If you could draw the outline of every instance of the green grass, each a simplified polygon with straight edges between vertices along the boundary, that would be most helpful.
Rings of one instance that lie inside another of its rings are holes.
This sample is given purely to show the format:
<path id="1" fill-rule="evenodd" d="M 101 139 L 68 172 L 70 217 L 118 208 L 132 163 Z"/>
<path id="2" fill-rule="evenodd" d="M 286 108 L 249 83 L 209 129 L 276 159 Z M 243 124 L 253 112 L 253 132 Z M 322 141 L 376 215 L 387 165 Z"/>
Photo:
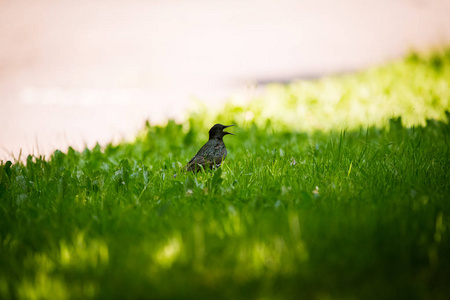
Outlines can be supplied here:
<path id="1" fill-rule="evenodd" d="M 427 55 L 411 55 L 403 61 L 357 74 L 314 81 L 272 86 L 262 97 L 245 104 L 230 101 L 222 110 L 212 111 L 199 108 L 182 125 L 172 122 L 160 127 L 147 125 L 134 142 L 63 153 L 57 150 L 50 159 L 29 156 L 26 163 L 2 162 L 0 175 L 0 299 L 103 299 L 165 298 L 284 299 L 446 299 L 450 293 L 450 115 L 444 111 L 450 110 L 450 50 Z M 207 131 L 215 122 L 236 124 L 232 131 L 237 135 L 224 138 L 230 153 L 222 168 L 212 173 L 184 174 L 180 169 L 207 139 Z"/>

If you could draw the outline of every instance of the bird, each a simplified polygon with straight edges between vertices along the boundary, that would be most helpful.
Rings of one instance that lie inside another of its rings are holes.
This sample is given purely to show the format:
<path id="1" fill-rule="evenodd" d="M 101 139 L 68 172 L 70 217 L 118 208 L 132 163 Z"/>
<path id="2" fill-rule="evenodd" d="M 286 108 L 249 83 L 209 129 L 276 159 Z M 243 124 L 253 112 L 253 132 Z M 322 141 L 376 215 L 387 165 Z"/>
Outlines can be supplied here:
<path id="1" fill-rule="evenodd" d="M 229 125 L 215 124 L 209 131 L 209 139 L 207 143 L 203 145 L 197 153 L 187 164 L 184 169 L 189 172 L 192 171 L 197 172 L 203 169 L 207 169 L 218 168 L 227 155 L 227 150 L 223 140 L 224 135 L 234 135 L 234 134 L 223 130 L 234 125 Z"/>

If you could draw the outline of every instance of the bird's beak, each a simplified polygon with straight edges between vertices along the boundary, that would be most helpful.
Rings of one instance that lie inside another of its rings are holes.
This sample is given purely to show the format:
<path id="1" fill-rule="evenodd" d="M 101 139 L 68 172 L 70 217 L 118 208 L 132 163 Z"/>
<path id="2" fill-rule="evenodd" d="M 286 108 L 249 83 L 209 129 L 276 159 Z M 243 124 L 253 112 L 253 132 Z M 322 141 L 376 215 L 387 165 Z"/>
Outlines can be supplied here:
<path id="1" fill-rule="evenodd" d="M 234 134 L 229 132 L 223 131 L 224 135 L 230 134 L 231 135 L 236 135 Z M 224 129 L 229 127 L 236 126 L 234 125 L 227 125 L 229 126 L 225 126 Z"/>

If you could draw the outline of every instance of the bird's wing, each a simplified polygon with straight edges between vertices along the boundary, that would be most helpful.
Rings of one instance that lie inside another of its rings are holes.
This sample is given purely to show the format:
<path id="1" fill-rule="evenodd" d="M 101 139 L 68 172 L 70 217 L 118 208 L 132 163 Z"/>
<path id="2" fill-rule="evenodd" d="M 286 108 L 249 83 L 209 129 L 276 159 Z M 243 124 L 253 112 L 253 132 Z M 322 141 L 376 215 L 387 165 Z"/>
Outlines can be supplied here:
<path id="1" fill-rule="evenodd" d="M 206 143 L 188 163 L 185 168 L 187 171 L 191 171 L 198 170 L 200 169 L 199 165 L 200 165 L 205 168 L 206 166 L 211 167 L 215 165 L 215 159 L 213 155 L 212 149 L 214 149 L 214 146 L 209 142 L 207 143 Z"/>
<path id="2" fill-rule="evenodd" d="M 206 167 L 205 166 L 205 161 L 204 157 L 198 156 L 197 156 L 192 159 L 191 160 L 185 167 L 186 171 L 197 171 L 201 169 L 200 166 Z"/>
<path id="3" fill-rule="evenodd" d="M 204 168 L 211 168 L 215 166 L 216 166 L 221 163 L 217 163 L 218 160 L 213 157 L 211 157 L 196 155 L 185 167 L 187 171 L 199 170 L 201 165 Z"/>

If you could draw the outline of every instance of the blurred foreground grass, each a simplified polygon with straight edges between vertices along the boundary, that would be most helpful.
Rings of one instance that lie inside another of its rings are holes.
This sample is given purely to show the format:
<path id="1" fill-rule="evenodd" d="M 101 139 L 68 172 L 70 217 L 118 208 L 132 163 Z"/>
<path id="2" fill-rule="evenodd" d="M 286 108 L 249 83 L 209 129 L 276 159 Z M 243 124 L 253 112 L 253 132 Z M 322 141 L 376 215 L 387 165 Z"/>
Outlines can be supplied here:
<path id="1" fill-rule="evenodd" d="M 446 299 L 450 293 L 450 157 L 449 150 L 450 50 L 424 56 L 412 54 L 403 61 L 358 74 L 286 85 L 273 85 L 262 98 L 248 103 L 230 102 L 218 110 L 200 108 L 184 123 L 155 127 L 147 125 L 134 142 L 63 153 L 57 150 L 51 158 L 28 157 L 27 164 L 2 162 L 0 176 L 0 299 L 25 299 L 241 298 L 372 299 Z M 218 122 L 239 125 L 232 130 L 237 135 L 224 138 L 230 153 L 223 167 L 214 173 L 184 174 L 179 170 L 206 140 L 209 127 Z"/>

